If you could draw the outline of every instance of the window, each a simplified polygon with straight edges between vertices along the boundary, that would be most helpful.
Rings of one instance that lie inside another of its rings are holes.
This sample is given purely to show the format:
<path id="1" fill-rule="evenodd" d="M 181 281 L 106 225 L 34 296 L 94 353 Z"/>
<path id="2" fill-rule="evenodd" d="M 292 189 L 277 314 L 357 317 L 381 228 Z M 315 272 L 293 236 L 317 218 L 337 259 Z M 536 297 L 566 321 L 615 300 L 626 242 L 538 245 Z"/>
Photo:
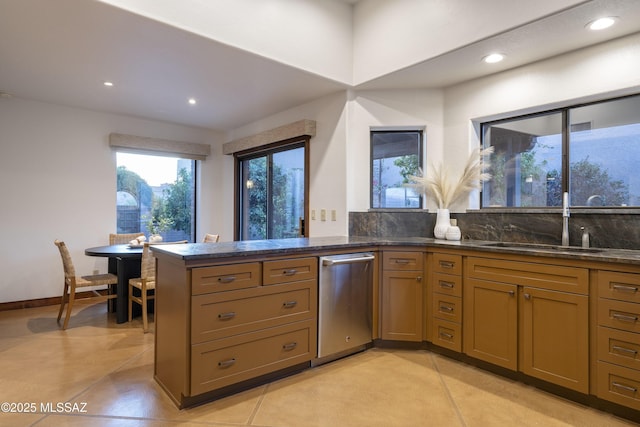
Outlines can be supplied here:
<path id="1" fill-rule="evenodd" d="M 161 235 L 165 241 L 186 240 L 194 242 L 195 232 L 195 161 L 189 159 L 117 152 L 117 233 L 141 232 L 148 236 L 157 233 Z"/>
<path id="2" fill-rule="evenodd" d="M 570 192 L 570 206 L 589 207 L 640 207 L 640 176 L 636 171 L 640 158 L 640 96 L 634 96 L 511 119 L 482 124 L 482 142 L 484 147 L 495 146 L 495 151 L 488 160 L 490 165 L 487 170 L 493 178 L 483 184 L 482 207 L 558 207 L 562 205 L 562 192 Z"/>
<path id="3" fill-rule="evenodd" d="M 411 188 L 403 185 L 409 183 L 408 175 L 419 175 L 419 170 L 422 166 L 422 138 L 423 132 L 419 130 L 411 131 L 371 131 L 371 208 L 422 208 L 422 198 L 420 194 Z"/>
<path id="4" fill-rule="evenodd" d="M 237 216 L 238 220 L 237 233 L 239 240 L 275 239 L 306 236 L 304 224 L 308 209 L 307 168 L 308 138 L 266 149 L 261 149 L 236 155 L 237 174 Z"/>

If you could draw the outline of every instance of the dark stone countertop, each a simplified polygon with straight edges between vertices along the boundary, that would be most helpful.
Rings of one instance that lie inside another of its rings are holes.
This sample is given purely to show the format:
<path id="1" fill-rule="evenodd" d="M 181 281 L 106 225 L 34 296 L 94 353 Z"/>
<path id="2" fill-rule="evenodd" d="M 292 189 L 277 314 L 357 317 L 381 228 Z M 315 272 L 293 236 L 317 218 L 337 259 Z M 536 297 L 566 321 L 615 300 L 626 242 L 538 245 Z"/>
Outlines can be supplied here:
<path id="1" fill-rule="evenodd" d="M 371 246 L 411 246 L 437 248 L 477 250 L 489 253 L 504 253 L 519 254 L 544 258 L 578 259 L 612 263 L 640 265 L 640 250 L 597 248 L 583 249 L 579 247 L 566 247 L 521 243 L 514 243 L 473 240 L 451 241 L 417 237 L 403 237 L 395 238 L 334 236 L 332 237 L 321 237 L 263 240 L 210 243 L 197 243 L 174 245 L 165 245 L 153 247 L 154 252 L 162 253 L 186 261 L 245 256 L 288 254 L 299 254 L 349 249 L 354 251 Z"/>

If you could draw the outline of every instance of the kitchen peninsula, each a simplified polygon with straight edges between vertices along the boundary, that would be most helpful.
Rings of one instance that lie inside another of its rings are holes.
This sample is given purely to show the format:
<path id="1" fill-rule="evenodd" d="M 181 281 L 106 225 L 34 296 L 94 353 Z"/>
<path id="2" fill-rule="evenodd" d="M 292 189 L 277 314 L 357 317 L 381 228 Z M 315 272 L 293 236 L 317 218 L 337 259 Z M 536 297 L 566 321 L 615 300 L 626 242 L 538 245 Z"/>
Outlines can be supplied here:
<path id="1" fill-rule="evenodd" d="M 372 295 L 373 345 L 402 345 L 440 352 L 548 390 L 552 392 L 639 421 L 640 416 L 640 251 L 556 246 L 466 240 L 454 242 L 424 238 L 320 237 L 316 238 L 175 245 L 153 248 L 157 259 L 155 378 L 179 407 L 188 407 L 310 367 L 317 356 L 318 257 L 364 250 L 376 254 Z"/>

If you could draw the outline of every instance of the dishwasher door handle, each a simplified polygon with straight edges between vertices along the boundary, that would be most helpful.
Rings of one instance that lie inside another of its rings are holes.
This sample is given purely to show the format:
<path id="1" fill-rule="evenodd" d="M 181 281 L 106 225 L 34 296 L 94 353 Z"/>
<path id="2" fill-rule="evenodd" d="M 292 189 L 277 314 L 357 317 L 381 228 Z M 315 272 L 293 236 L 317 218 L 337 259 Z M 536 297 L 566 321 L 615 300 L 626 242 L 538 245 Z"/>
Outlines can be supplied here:
<path id="1" fill-rule="evenodd" d="M 347 264 L 359 262 L 365 262 L 370 261 L 375 259 L 375 256 L 371 255 L 369 256 L 357 257 L 351 258 L 335 259 L 323 259 L 323 266 L 329 266 L 341 264 Z"/>

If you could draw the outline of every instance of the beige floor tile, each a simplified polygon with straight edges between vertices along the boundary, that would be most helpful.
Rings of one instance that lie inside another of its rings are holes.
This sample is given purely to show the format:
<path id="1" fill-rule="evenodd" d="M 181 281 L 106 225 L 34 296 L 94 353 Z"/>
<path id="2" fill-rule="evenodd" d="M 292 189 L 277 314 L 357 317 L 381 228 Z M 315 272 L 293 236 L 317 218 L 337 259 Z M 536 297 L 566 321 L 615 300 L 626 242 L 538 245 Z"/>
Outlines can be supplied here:
<path id="1" fill-rule="evenodd" d="M 46 416 L 42 414 L 24 413 L 6 413 L 2 412 L 0 415 L 0 426 L 13 427 L 29 427 L 34 425 L 39 420 L 43 419 Z"/>
<path id="2" fill-rule="evenodd" d="M 635 424 L 624 421 L 607 414 L 568 400 L 562 399 L 530 386 L 516 382 L 441 356 L 434 356 L 435 362 L 446 386 L 461 414 L 466 425 L 470 427 L 499 426 L 584 426 L 631 426 Z"/>
<path id="3" fill-rule="evenodd" d="M 153 350 L 151 349 L 143 354 L 130 360 L 126 365 L 108 375 L 79 396 L 79 400 L 90 402 L 88 410 L 91 415 L 115 415 L 140 419 L 211 422 L 238 424 L 244 425 L 256 406 L 266 386 L 260 387 L 203 405 L 183 410 L 178 409 L 153 378 Z"/>
<path id="4" fill-rule="evenodd" d="M 374 349 L 305 371 L 287 378 L 190 409 L 179 411 L 153 378 L 154 333 L 143 334 L 139 317 L 130 323 L 116 324 L 113 313 L 107 314 L 106 304 L 79 300 L 68 330 L 62 332 L 56 322 L 58 306 L 0 312 L 0 402 L 32 402 L 37 405 L 62 402 L 85 404 L 86 413 L 59 413 L 45 408 L 38 413 L 0 413 L 0 426 L 73 426 L 139 426 L 296 427 L 319 426 L 335 427 L 418 426 L 605 426 L 620 427 L 637 425 L 444 357 L 424 351 Z"/>
<path id="5" fill-rule="evenodd" d="M 254 425 L 288 426 L 422 426 L 428 420 L 444 425 L 458 426 L 455 412 L 446 395 L 442 393 L 442 386 L 438 374 L 431 367 L 430 356 L 424 352 L 383 351 L 372 350 L 307 371 L 271 384 L 253 420 Z"/>

